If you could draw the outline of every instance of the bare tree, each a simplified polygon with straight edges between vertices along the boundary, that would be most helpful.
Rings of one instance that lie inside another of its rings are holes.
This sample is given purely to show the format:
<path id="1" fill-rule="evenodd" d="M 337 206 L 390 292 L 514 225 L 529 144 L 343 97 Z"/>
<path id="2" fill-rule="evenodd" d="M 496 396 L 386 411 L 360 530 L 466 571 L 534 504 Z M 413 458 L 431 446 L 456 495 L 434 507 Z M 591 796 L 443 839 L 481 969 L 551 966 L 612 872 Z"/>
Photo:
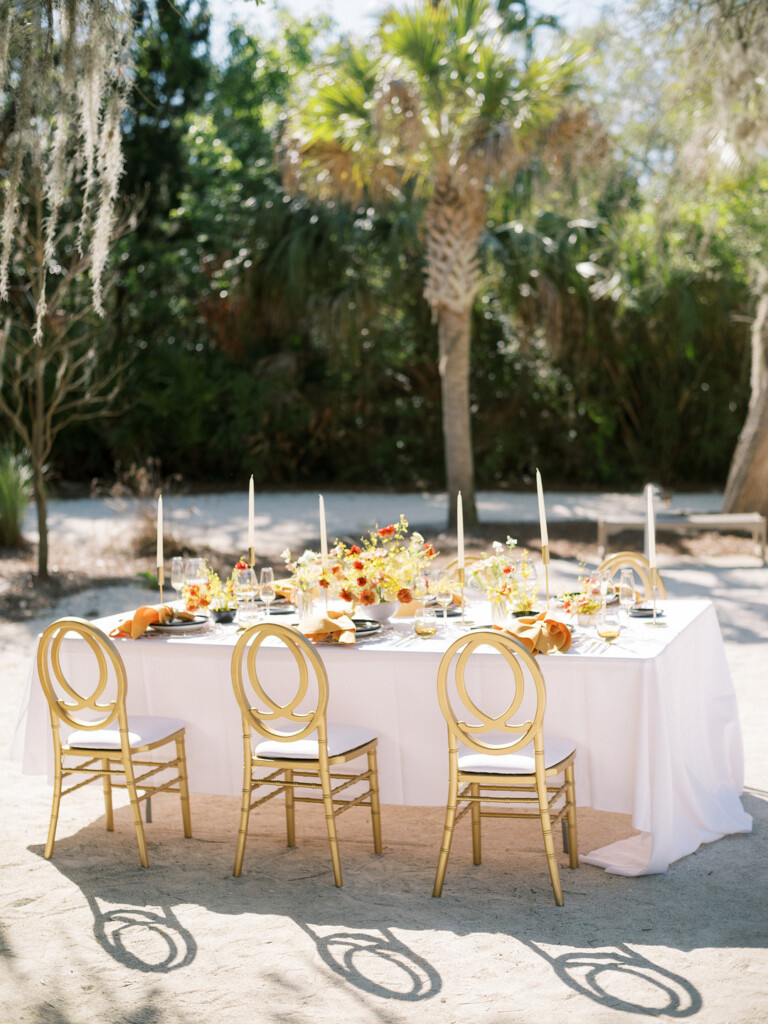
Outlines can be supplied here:
<path id="1" fill-rule="evenodd" d="M 57 437 L 70 423 L 99 417 L 109 409 L 124 379 L 125 361 L 111 358 L 109 329 L 95 313 L 83 281 L 94 260 L 91 254 L 81 252 L 77 245 L 78 219 L 61 217 L 51 250 L 41 175 L 28 182 L 22 198 L 15 250 L 9 264 L 8 300 L 0 334 L 0 414 L 6 418 L 28 452 L 33 474 L 32 480 L 39 532 L 38 575 L 41 580 L 48 578 L 48 542 L 46 485 L 47 465 Z M 116 224 L 109 236 L 109 245 L 132 225 L 126 218 Z M 47 277 L 43 292 L 44 311 L 39 310 L 40 277 Z M 108 292 L 110 282 L 105 279 L 102 288 Z"/>

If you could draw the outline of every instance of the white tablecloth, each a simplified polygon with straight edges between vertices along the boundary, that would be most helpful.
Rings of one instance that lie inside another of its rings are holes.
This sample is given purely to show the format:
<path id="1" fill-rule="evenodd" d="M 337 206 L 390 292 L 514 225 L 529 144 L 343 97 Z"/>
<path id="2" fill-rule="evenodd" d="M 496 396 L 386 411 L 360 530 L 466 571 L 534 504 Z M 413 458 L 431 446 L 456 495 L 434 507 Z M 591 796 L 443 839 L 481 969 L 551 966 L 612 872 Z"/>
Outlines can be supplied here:
<path id="1" fill-rule="evenodd" d="M 547 688 L 546 733 L 571 737 L 577 743 L 576 778 L 578 804 L 600 810 L 628 813 L 642 834 L 582 856 L 581 860 L 627 875 L 661 872 L 673 861 L 724 835 L 751 831 L 751 818 L 742 808 L 743 756 L 736 702 L 715 610 L 709 601 L 664 602 L 664 628 L 655 628 L 638 618 L 611 646 L 582 639 L 568 654 L 540 657 Z M 321 652 L 330 680 L 329 720 L 373 727 L 379 736 L 381 795 L 384 803 L 426 806 L 443 805 L 447 794 L 447 732 L 436 699 L 437 667 L 448 642 L 445 638 L 419 639 L 406 622 L 354 647 L 322 646 Z M 242 783 L 241 721 L 230 682 L 230 660 L 236 634 L 233 627 L 218 627 L 215 633 L 170 639 L 154 637 L 118 641 L 129 677 L 128 712 L 180 717 L 186 721 L 190 786 L 193 792 L 240 795 Z M 12 750 L 28 774 L 52 774 L 49 714 L 33 664 Z M 503 668 L 503 659 L 488 652 L 480 668 L 492 681 Z M 286 650 L 264 648 L 264 662 L 285 666 Z M 68 643 L 72 658 L 86 646 L 74 639 Z M 120 616 L 96 622 L 108 631 Z"/>

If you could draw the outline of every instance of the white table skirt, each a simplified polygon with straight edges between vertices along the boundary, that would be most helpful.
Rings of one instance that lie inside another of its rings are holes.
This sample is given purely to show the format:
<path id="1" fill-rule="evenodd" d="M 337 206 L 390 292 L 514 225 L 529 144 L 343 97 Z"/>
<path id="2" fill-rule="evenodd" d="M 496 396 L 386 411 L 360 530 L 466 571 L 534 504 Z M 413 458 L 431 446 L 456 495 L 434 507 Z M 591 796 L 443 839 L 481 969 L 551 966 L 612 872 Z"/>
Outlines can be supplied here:
<path id="1" fill-rule="evenodd" d="M 751 818 L 742 808 L 743 756 L 736 702 L 715 610 L 709 601 L 664 602 L 666 628 L 654 628 L 638 618 L 613 645 L 580 642 L 568 654 L 540 657 L 547 688 L 546 734 L 571 737 L 577 744 L 576 779 L 578 804 L 601 810 L 631 814 L 634 827 L 642 834 L 585 855 L 580 859 L 620 874 L 633 875 L 664 871 L 671 862 L 726 834 L 751 831 Z M 381 794 L 384 803 L 424 806 L 444 805 L 447 794 L 447 732 L 436 698 L 437 667 L 448 641 L 440 636 L 422 641 L 407 624 L 353 647 L 320 647 L 330 682 L 329 720 L 371 727 L 378 733 Z M 170 639 L 154 637 L 117 641 L 129 678 L 128 713 L 178 717 L 186 720 L 190 786 L 193 792 L 240 795 L 242 785 L 241 720 L 231 687 L 230 665 L 235 629 L 220 626 L 215 633 Z M 33 663 L 11 753 L 22 760 L 24 773 L 52 775 L 49 715 Z M 490 652 L 482 658 L 481 670 L 492 681 L 503 668 L 503 660 Z M 285 666 L 286 650 L 264 646 L 264 666 Z M 95 623 L 108 631 L 122 617 L 112 617 Z M 73 638 L 68 648 L 85 652 L 85 646 Z"/>

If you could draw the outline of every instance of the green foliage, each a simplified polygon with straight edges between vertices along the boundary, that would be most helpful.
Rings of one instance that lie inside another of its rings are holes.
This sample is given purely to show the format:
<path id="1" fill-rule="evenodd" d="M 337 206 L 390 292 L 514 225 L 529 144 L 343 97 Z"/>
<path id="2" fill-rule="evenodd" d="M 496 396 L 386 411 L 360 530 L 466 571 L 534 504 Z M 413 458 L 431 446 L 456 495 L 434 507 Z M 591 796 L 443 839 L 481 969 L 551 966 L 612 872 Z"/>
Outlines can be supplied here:
<path id="1" fill-rule="evenodd" d="M 25 510 L 31 495 L 32 470 L 27 459 L 21 454 L 16 453 L 10 445 L 0 448 L 0 547 L 8 547 L 17 546 L 23 542 L 22 529 Z"/>

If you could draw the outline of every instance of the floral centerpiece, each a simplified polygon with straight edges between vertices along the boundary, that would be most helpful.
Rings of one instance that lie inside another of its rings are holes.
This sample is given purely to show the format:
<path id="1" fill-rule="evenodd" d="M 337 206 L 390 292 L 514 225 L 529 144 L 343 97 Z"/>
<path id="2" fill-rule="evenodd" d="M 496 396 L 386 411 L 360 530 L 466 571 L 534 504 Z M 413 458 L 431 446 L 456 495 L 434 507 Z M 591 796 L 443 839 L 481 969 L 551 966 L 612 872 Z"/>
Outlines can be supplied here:
<path id="1" fill-rule="evenodd" d="M 348 545 L 337 540 L 328 553 L 328 566 L 324 571 L 320 555 L 307 549 L 297 560 L 291 560 L 290 551 L 283 551 L 283 557 L 291 573 L 292 582 L 297 589 L 307 594 L 317 588 L 323 589 L 353 606 L 371 606 L 393 602 L 407 603 L 412 600 L 412 581 L 425 570 L 436 553 L 434 547 L 416 531 L 408 533 L 408 520 L 402 515 L 397 523 L 373 529 L 357 544 Z"/>
<path id="2" fill-rule="evenodd" d="M 535 607 L 538 591 L 538 581 L 534 565 L 530 560 L 528 550 L 523 550 L 519 556 L 515 551 L 517 540 L 508 535 L 505 545 L 495 540 L 492 545 L 493 553 L 484 555 L 470 567 L 469 585 L 481 590 L 501 612 L 512 611 L 518 613 L 531 611 Z"/>
<path id="3" fill-rule="evenodd" d="M 208 569 L 207 578 L 197 582 L 185 583 L 182 590 L 182 596 L 186 610 L 192 612 L 210 610 L 217 613 L 234 612 L 237 606 L 236 598 L 234 592 L 234 574 L 231 574 L 224 582 L 214 570 Z M 245 562 L 238 562 L 236 568 L 247 567 Z"/>

